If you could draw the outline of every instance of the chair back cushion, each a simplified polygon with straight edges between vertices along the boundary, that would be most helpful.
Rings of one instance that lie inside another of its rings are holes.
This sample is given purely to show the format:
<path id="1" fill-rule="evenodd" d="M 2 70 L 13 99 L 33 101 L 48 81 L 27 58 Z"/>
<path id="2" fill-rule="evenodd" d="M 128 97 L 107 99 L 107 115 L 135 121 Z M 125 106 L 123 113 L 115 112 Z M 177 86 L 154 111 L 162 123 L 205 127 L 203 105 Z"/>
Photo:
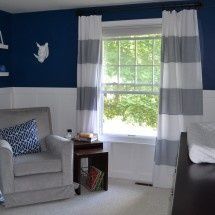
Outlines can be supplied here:
<path id="1" fill-rule="evenodd" d="M 39 144 L 38 135 L 38 129 L 37 124 L 35 118 L 31 120 L 26 122 L 12 127 L 0 129 L 0 139 L 6 140 L 11 146 L 13 153 L 14 157 L 15 156 L 32 153 L 36 153 L 41 151 L 40 142 Z"/>
<path id="2" fill-rule="evenodd" d="M 47 107 L 34 107 L 36 108 L 32 108 L 12 109 L 4 109 L 0 110 L 0 129 L 5 128 L 11 127 L 31 120 L 34 119 L 36 120 L 38 128 L 38 133 L 39 143 L 44 144 L 45 137 L 51 134 L 52 134 L 52 127 L 51 122 L 50 109 Z"/>

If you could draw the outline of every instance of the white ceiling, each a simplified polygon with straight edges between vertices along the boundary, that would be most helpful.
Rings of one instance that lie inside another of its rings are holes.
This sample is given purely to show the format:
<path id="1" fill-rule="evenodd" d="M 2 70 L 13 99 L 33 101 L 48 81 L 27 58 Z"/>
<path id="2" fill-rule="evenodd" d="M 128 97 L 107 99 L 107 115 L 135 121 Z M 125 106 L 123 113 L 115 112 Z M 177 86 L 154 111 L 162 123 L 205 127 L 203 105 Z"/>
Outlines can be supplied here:
<path id="1" fill-rule="evenodd" d="M 115 5 L 132 4 L 138 3 L 155 2 L 160 2 L 171 1 L 169 0 L 0 0 L 0 10 L 1 10 L 13 13 L 29 12 L 38 11 L 54 10 L 65 9 L 80 8 L 84 7 L 105 6 Z M 175 1 L 177 0 L 172 0 Z"/>

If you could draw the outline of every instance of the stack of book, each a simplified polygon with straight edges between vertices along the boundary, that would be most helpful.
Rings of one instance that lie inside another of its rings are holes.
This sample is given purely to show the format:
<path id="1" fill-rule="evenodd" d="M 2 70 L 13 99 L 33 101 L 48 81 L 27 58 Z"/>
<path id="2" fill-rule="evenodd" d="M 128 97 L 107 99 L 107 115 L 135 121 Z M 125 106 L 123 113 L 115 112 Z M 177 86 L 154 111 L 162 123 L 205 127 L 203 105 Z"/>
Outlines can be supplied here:
<path id="1" fill-rule="evenodd" d="M 97 134 L 89 133 L 79 133 L 75 138 L 75 140 L 87 142 L 92 142 L 98 140 L 98 135 Z"/>
<path id="2" fill-rule="evenodd" d="M 104 172 L 103 172 L 95 167 L 94 166 L 90 166 L 89 172 L 88 175 L 86 182 L 86 185 L 89 190 L 94 191 L 98 191 L 102 189 L 103 180 L 104 176 Z"/>

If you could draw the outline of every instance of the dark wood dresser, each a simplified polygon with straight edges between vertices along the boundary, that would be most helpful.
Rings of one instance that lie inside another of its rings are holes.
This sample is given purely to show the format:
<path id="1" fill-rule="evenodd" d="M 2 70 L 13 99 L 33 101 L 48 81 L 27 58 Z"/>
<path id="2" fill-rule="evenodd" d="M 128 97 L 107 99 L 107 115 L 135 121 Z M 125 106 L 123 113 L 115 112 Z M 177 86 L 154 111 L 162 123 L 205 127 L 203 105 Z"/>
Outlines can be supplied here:
<path id="1" fill-rule="evenodd" d="M 176 176 L 176 181 L 175 185 L 173 201 L 172 210 L 172 215 L 210 215 L 215 214 L 215 164 L 193 164 L 189 158 L 187 140 L 187 134 L 182 132 L 181 137 L 179 152 L 177 167 Z"/>

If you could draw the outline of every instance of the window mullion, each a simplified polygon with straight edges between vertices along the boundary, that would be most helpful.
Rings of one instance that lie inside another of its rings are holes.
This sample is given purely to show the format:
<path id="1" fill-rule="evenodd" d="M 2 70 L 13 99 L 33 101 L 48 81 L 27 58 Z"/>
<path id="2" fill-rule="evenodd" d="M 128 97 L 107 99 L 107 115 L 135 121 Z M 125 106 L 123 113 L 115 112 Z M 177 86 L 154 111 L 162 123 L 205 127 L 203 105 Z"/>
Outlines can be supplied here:
<path id="1" fill-rule="evenodd" d="M 153 38 L 152 51 L 152 91 L 154 91 L 154 40 Z"/>
<path id="2" fill-rule="evenodd" d="M 120 62 L 121 64 L 120 59 L 120 42 L 118 39 L 118 73 L 117 77 L 118 85 L 120 82 Z"/>
<path id="3" fill-rule="evenodd" d="M 134 91 L 136 92 L 128 91 L 118 91 L 120 90 L 116 91 L 110 91 L 106 90 L 102 92 L 105 94 L 106 92 L 107 94 L 120 95 L 126 94 L 129 95 L 129 94 L 134 95 L 138 94 L 149 95 L 159 95 L 159 92 L 154 92 L 144 91 L 140 90 L 142 91 Z"/>
<path id="4" fill-rule="evenodd" d="M 137 84 L 137 65 L 136 67 L 137 63 L 137 40 L 135 40 L 135 65 L 136 63 L 135 68 L 135 84 Z M 136 90 L 136 86 L 135 85 L 134 90 Z"/>
<path id="5" fill-rule="evenodd" d="M 102 39 L 105 41 L 116 40 L 143 40 L 156 39 L 160 39 L 160 36 L 156 36 L 146 37 L 142 36 L 144 37 L 122 37 L 116 38 L 114 37 L 112 38 L 113 37 L 107 38 Z"/>

